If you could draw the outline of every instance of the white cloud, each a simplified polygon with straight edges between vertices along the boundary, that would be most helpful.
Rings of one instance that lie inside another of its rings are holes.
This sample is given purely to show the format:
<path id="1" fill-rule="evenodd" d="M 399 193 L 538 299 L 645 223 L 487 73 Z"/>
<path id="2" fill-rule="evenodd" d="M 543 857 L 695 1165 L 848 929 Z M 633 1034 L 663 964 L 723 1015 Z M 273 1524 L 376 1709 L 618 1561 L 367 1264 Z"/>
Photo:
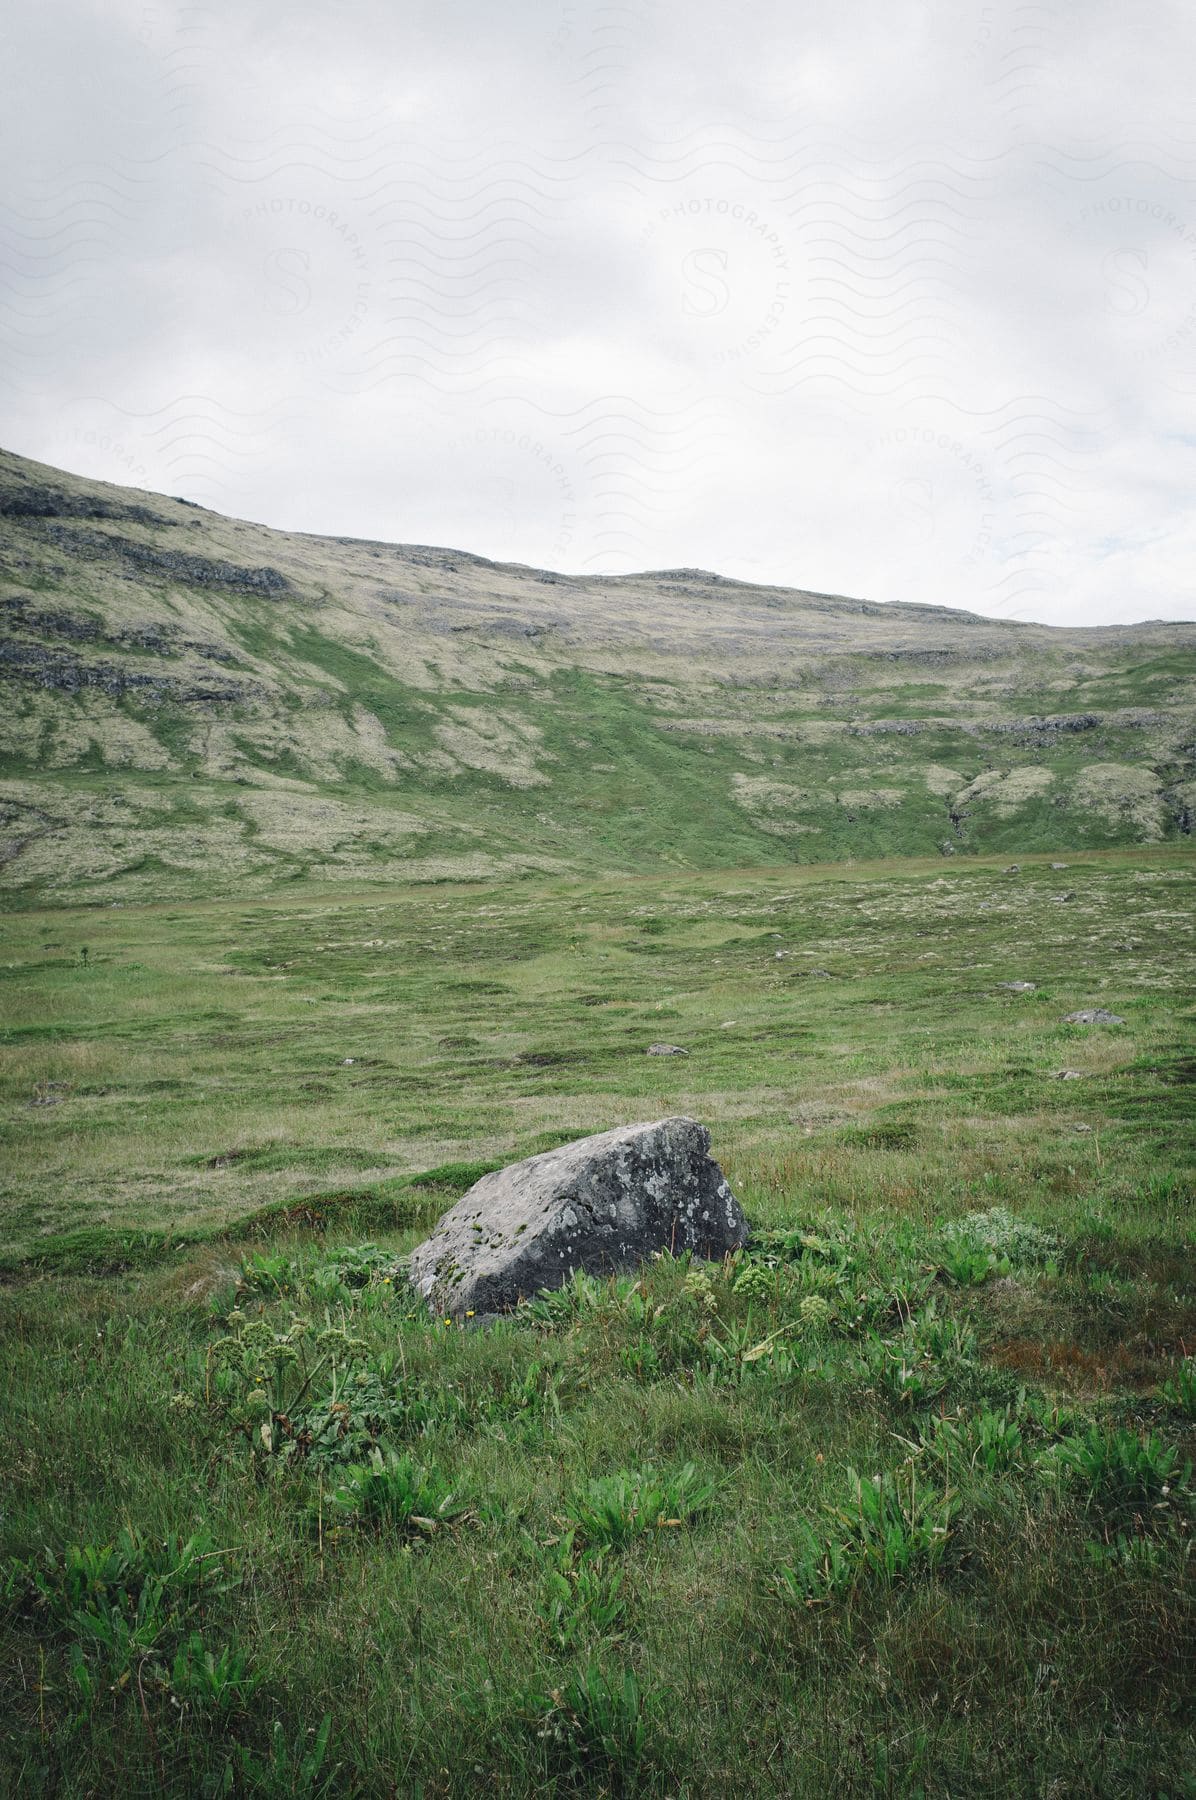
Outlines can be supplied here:
<path id="1" fill-rule="evenodd" d="M 294 528 L 433 542 L 572 571 L 698 565 L 747 578 L 1071 623 L 1192 616 L 1192 427 L 1196 389 L 1196 143 L 1186 119 L 1196 17 L 1174 5 L 998 8 L 981 2 L 799 9 L 764 0 L 736 9 L 700 4 L 357 4 L 238 9 L 163 0 L 67 1 L 52 11 L 27 9 L 10 29 L 12 103 L 2 130 L 6 443 L 40 459 Z"/>

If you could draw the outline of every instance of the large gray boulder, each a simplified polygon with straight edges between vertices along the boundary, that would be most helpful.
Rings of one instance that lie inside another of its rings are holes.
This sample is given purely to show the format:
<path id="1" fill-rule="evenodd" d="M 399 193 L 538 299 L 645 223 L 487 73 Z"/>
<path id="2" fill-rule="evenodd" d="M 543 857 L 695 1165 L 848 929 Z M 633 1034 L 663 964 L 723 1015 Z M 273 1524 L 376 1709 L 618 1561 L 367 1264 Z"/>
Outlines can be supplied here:
<path id="1" fill-rule="evenodd" d="M 656 1122 L 629 1125 L 576 1141 L 482 1177 L 440 1220 L 435 1231 L 410 1257 L 409 1277 L 437 1314 L 459 1318 L 504 1312 L 542 1289 L 559 1289 L 577 1269 L 597 1276 L 635 1267 L 659 1250 L 717 1258 L 747 1242 L 748 1228 L 742 1211 L 718 1165 L 709 1156 L 709 1131 L 691 1118 L 675 1117 Z"/>

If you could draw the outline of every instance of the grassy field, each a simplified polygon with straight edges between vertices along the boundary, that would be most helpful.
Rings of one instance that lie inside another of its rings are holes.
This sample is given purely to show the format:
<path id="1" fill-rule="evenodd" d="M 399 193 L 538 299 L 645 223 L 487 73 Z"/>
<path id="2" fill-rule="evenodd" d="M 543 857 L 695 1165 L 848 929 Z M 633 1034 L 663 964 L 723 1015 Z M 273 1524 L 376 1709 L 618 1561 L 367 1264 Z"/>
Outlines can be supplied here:
<path id="1" fill-rule="evenodd" d="M 0 1781 L 12 1793 L 162 1795 L 1196 1795 L 1194 1128 L 1192 857 L 1163 845 L 1001 862 L 984 858 L 340 891 L 326 880 L 240 901 L 22 911 L 0 925 L 4 1430 Z M 747 1256 L 706 1270 L 664 1258 L 635 1279 L 576 1286 L 484 1334 L 421 1317 L 395 1271 L 399 1258 L 483 1169 L 607 1126 L 671 1113 L 701 1118 L 755 1229 Z M 1065 1014 L 1098 1006 L 1122 1022 L 1071 1026 Z"/>

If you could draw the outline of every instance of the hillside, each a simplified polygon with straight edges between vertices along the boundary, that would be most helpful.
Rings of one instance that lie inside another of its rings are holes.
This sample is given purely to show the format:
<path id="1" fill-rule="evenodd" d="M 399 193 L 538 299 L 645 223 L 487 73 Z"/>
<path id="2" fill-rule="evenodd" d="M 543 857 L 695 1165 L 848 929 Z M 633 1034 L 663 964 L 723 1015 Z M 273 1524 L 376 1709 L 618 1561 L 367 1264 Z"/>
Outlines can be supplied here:
<path id="1" fill-rule="evenodd" d="M 94 482 L 0 452 L 0 668 L 5 698 L 0 736 L 0 882 L 10 899 L 128 899 L 261 891 L 284 879 L 474 879 L 512 873 L 740 866 L 913 854 L 1024 853 L 1156 842 L 1188 834 L 1196 807 L 1196 624 L 1067 630 L 743 584 L 691 569 L 616 578 L 571 578 L 439 549 L 278 532 L 172 499 Z"/>

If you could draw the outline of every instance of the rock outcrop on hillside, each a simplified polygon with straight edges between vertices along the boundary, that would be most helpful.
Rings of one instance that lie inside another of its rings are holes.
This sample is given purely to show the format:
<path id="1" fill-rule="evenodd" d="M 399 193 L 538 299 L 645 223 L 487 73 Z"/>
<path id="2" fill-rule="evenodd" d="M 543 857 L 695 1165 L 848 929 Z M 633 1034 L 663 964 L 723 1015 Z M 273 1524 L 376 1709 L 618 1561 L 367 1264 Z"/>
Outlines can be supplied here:
<path id="1" fill-rule="evenodd" d="M 454 880 L 914 856 L 1079 851 L 1191 837 L 1196 809 L 1196 625 L 1175 622 L 1068 631 L 916 604 L 888 604 L 734 581 L 691 568 L 614 576 L 552 573 L 449 550 L 274 530 L 172 498 L 87 479 L 0 451 L 0 894 L 101 904 L 269 891 L 277 882 Z"/>

